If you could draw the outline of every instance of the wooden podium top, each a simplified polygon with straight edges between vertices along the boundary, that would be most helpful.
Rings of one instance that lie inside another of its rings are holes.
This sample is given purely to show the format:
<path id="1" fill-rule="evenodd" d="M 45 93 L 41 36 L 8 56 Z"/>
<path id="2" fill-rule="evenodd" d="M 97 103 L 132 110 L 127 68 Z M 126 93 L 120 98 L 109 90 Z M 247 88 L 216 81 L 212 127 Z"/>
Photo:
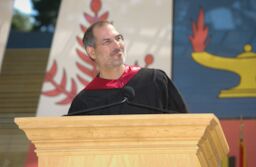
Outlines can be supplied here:
<path id="1" fill-rule="evenodd" d="M 157 153 L 184 154 L 182 153 L 194 154 L 197 156 L 202 166 L 217 165 L 219 160 L 228 154 L 229 148 L 220 124 L 218 119 L 212 114 L 146 114 L 142 115 L 119 115 L 97 116 L 80 116 L 58 117 L 42 117 L 16 118 L 15 121 L 19 128 L 24 130 L 28 138 L 35 144 L 37 155 L 42 156 L 49 155 L 53 156 L 60 155 L 67 156 L 100 154 L 125 153 L 153 153 Z"/>

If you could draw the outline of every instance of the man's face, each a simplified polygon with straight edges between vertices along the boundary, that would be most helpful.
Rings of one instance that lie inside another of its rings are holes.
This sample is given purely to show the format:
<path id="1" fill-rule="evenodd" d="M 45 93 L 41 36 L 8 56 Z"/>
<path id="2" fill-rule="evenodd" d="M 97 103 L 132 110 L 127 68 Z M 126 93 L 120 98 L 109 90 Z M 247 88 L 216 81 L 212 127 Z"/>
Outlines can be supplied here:
<path id="1" fill-rule="evenodd" d="M 124 65 L 125 57 L 125 50 L 123 37 L 112 25 L 108 24 L 100 27 L 95 27 L 94 31 L 93 31 L 95 39 L 95 47 L 90 49 L 92 49 L 90 56 L 93 58 L 100 69 L 111 69 L 115 67 L 120 67 L 123 63 Z"/>

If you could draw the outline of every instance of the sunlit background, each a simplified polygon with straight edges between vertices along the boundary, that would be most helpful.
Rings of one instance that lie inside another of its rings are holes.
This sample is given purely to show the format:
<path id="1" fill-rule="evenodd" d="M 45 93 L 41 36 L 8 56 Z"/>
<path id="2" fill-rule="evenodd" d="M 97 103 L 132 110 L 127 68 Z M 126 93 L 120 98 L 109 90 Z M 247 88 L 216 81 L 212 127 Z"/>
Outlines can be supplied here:
<path id="1" fill-rule="evenodd" d="M 14 6 L 15 10 L 16 10 L 22 13 L 29 15 L 37 13 L 33 10 L 33 9 L 32 5 L 31 0 L 15 0 L 14 2 Z"/>
<path id="2" fill-rule="evenodd" d="M 218 69 L 209 68 L 200 64 L 193 60 L 192 55 L 194 51 L 189 40 L 192 33 L 192 22 L 197 21 L 200 9 L 204 10 L 204 23 L 208 28 L 208 38 L 205 51 L 219 57 L 224 58 L 226 57 L 235 59 L 241 54 L 245 53 L 244 47 L 248 43 L 252 49 L 249 54 L 252 55 L 251 60 L 255 59 L 256 39 L 256 0 L 250 0 L 243 1 L 237 0 L 207 0 L 203 1 L 199 0 L 174 0 L 174 6 L 169 9 L 174 15 L 173 27 L 170 31 L 166 25 L 165 29 L 148 27 L 137 31 L 131 28 L 129 32 L 135 40 L 140 36 L 146 37 L 147 43 L 143 43 L 147 49 L 151 49 L 155 47 L 156 41 L 161 45 L 168 43 L 163 39 L 166 34 L 171 32 L 173 36 L 173 48 L 172 57 L 172 79 L 183 96 L 190 111 L 194 113 L 205 113 L 210 112 L 216 114 L 220 119 L 228 141 L 230 145 L 230 152 L 223 167 L 238 167 L 239 162 L 241 162 L 241 154 L 239 145 L 241 141 L 239 137 L 243 134 L 244 147 L 246 148 L 245 162 L 249 163 L 247 167 L 255 167 L 256 161 L 256 139 L 255 135 L 256 127 L 256 97 L 224 98 L 218 98 L 221 91 L 232 88 L 238 84 L 240 79 L 238 75 L 229 71 L 225 71 Z M 0 167 L 22 167 L 29 162 L 34 162 L 33 159 L 28 160 L 30 144 L 22 131 L 17 128 L 13 121 L 14 117 L 22 117 L 35 116 L 39 101 L 39 97 L 44 79 L 50 54 L 53 44 L 53 39 L 56 31 L 56 27 L 60 4 L 62 0 L 15 0 L 13 13 L 11 22 L 11 26 L 6 43 L 0 79 Z M 109 12 L 109 18 L 118 17 L 119 15 L 112 16 L 114 12 L 109 10 L 113 6 L 119 4 L 118 0 L 111 4 L 110 0 L 106 1 L 102 0 L 102 8 L 98 16 L 105 12 Z M 135 9 L 137 4 L 144 5 L 150 1 L 147 0 L 128 0 L 123 2 L 123 6 L 117 9 L 130 11 L 125 2 L 132 2 Z M 150 19 L 157 18 L 160 14 L 156 12 L 148 12 L 147 14 Z M 86 12 L 93 16 L 95 13 L 88 6 L 84 6 Z M 137 21 L 140 17 L 134 16 L 122 23 Z M 156 40 L 148 40 L 151 34 L 144 30 L 152 30 Z M 88 22 L 84 22 L 83 13 L 81 12 L 80 23 L 86 25 L 92 24 Z M 65 71 L 58 66 L 59 73 Z M 70 51 L 67 46 L 63 52 Z M 144 26 L 144 21 L 140 21 L 141 25 Z M 157 3 L 166 2 L 165 0 L 159 1 Z M 88 4 L 94 0 L 87 0 Z M 70 2 L 78 2 L 75 0 L 70 0 Z M 129 46 L 135 47 L 134 43 Z M 68 42 L 74 40 L 78 39 L 74 38 Z M 155 50 L 160 50 L 158 46 Z M 250 73 L 256 71 L 252 69 Z"/>

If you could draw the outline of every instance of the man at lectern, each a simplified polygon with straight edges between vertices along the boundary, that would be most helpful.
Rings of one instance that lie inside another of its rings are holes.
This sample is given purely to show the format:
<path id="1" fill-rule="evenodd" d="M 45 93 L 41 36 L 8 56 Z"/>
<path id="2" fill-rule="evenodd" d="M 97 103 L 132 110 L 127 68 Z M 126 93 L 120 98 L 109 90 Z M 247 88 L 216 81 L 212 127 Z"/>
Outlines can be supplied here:
<path id="1" fill-rule="evenodd" d="M 148 69 L 135 66 L 130 66 L 125 64 L 125 60 L 126 54 L 123 35 L 118 32 L 112 24 L 111 22 L 105 21 L 99 21 L 90 26 L 87 30 L 84 35 L 83 41 L 86 51 L 91 59 L 95 62 L 99 73 L 74 99 L 69 109 L 68 115 L 102 115 L 125 114 L 146 114 L 169 113 L 187 113 L 186 107 L 181 96 L 176 88 L 165 72 L 157 69 Z"/>

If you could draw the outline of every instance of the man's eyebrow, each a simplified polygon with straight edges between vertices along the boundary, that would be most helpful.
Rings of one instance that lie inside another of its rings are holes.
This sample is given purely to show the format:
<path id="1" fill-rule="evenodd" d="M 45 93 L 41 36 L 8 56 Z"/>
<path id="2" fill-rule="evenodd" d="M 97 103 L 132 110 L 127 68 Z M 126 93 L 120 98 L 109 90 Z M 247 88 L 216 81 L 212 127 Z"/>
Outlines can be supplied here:
<path id="1" fill-rule="evenodd" d="M 114 37 L 116 38 L 121 38 L 123 41 L 124 37 L 122 34 L 119 34 Z"/>
<path id="2" fill-rule="evenodd" d="M 124 37 L 123 36 L 122 34 L 117 34 L 119 35 L 115 35 L 114 38 L 122 36 L 120 37 Z M 111 39 L 111 38 L 103 38 L 102 41 L 112 40 Z"/>

